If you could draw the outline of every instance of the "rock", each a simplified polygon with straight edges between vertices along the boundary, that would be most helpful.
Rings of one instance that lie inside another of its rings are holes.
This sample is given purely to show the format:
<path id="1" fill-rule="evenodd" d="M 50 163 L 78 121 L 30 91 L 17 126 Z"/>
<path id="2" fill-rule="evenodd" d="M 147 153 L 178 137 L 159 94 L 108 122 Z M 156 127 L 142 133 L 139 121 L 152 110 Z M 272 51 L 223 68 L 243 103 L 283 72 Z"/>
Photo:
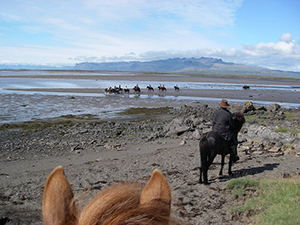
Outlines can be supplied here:
<path id="1" fill-rule="evenodd" d="M 279 153 L 277 152 L 281 151 L 281 148 L 271 148 L 273 149 L 269 149 L 268 152 Z"/>
<path id="2" fill-rule="evenodd" d="M 182 146 L 186 144 L 186 141 L 184 140 L 182 141 L 181 141 L 179 145 Z"/>
<path id="3" fill-rule="evenodd" d="M 269 112 L 274 112 L 278 111 L 281 107 L 281 106 L 275 103 L 275 104 L 270 105 L 267 109 Z"/>
<path id="4" fill-rule="evenodd" d="M 263 106 L 259 106 L 255 109 L 258 111 L 267 111 L 267 109 Z"/>
<path id="5" fill-rule="evenodd" d="M 252 102 L 250 101 L 245 101 L 243 107 L 242 108 L 242 112 L 245 113 L 249 112 L 250 111 L 255 111 L 255 108 Z"/>
<path id="6" fill-rule="evenodd" d="M 193 138 L 194 138 L 198 140 L 200 140 L 202 135 L 198 129 L 197 129 L 193 132 L 193 136 L 192 134 Z"/>

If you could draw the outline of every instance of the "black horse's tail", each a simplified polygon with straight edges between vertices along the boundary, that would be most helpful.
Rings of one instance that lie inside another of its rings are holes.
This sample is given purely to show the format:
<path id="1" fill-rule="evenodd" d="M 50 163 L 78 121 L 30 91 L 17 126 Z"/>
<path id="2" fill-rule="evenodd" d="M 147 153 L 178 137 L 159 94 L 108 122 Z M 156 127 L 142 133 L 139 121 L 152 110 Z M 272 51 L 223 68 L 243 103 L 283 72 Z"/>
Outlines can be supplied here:
<path id="1" fill-rule="evenodd" d="M 200 152 L 202 148 L 203 149 L 208 143 L 208 140 L 206 136 L 203 136 L 200 141 L 199 145 L 200 147 Z"/>

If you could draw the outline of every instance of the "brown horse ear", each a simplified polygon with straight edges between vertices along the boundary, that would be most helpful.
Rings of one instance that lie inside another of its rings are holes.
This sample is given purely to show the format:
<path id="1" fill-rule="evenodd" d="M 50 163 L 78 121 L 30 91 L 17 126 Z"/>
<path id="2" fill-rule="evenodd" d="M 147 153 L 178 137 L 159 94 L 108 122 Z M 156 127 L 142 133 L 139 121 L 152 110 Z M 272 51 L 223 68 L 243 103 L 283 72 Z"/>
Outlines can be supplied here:
<path id="1" fill-rule="evenodd" d="M 144 188 L 141 194 L 140 200 L 140 204 L 145 206 L 149 205 L 155 207 L 160 208 L 162 213 L 166 216 L 170 216 L 171 204 L 171 192 L 168 183 L 166 179 L 160 171 L 156 170 L 154 170 L 150 179 Z"/>
<path id="2" fill-rule="evenodd" d="M 70 185 L 66 179 L 63 169 L 60 165 L 59 167 L 52 171 L 47 180 L 44 188 L 42 209 L 44 221 L 46 225 L 61 225 L 68 224 L 75 220 L 75 216 L 73 213 L 75 212 L 74 208 L 74 204 L 72 203 L 73 193 Z"/>

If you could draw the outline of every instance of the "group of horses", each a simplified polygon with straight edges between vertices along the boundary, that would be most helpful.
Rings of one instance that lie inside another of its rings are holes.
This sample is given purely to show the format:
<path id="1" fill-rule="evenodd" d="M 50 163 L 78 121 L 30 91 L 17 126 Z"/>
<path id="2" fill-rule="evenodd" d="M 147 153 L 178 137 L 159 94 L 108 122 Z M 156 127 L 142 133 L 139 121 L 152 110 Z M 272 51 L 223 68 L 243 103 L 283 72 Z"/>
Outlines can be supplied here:
<path id="1" fill-rule="evenodd" d="M 104 224 L 108 225 L 127 224 L 147 224 L 152 225 L 156 224 L 165 225 L 170 223 L 175 224 L 183 224 L 170 218 L 171 210 L 171 193 L 170 188 L 166 179 L 160 171 L 154 170 L 148 183 L 143 187 L 136 184 L 116 184 L 102 191 L 89 203 L 84 207 L 82 211 L 76 206 L 72 189 L 64 174 L 63 168 L 59 166 L 49 175 L 44 188 L 42 210 L 44 221 L 46 225 L 79 225 L 83 224 L 88 225 Z M 225 156 L 230 153 L 230 146 L 218 133 L 211 131 L 203 136 L 199 142 L 200 158 L 200 174 L 199 183 L 208 184 L 208 169 L 217 155 L 221 155 L 221 168 L 219 174 L 222 175 Z M 234 119 L 235 126 L 234 133 L 237 136 L 245 121 L 245 119 L 242 113 L 236 113 Z M 228 173 L 232 175 L 231 167 L 233 162 L 230 156 L 229 160 Z"/>
<path id="2" fill-rule="evenodd" d="M 117 86 L 119 87 L 115 86 L 114 88 L 110 87 L 105 89 L 105 93 L 110 94 L 130 93 L 130 89 L 126 87 L 124 88 L 121 87 L 121 85 Z M 141 91 L 140 86 L 136 85 L 131 89 L 136 93 L 142 92 Z M 158 88 L 159 91 L 167 91 L 167 88 L 163 85 L 164 86 L 159 85 Z M 150 85 L 149 85 L 146 87 L 148 91 L 150 91 L 154 92 L 154 88 Z M 175 91 L 179 91 L 180 89 L 176 84 L 174 87 Z"/>

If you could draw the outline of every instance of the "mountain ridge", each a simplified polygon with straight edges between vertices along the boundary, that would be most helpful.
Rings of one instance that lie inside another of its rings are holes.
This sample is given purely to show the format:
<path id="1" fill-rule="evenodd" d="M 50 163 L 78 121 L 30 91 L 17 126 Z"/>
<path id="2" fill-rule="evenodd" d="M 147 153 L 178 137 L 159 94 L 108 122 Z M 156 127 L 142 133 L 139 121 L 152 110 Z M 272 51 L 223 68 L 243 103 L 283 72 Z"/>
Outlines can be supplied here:
<path id="1" fill-rule="evenodd" d="M 300 79 L 300 72 L 276 70 L 269 69 L 262 67 L 239 64 L 231 62 L 224 62 L 222 59 L 218 58 L 200 57 L 202 58 L 173 58 L 149 61 L 144 62 L 140 61 L 103 62 L 99 63 L 91 62 L 84 62 L 78 63 L 74 66 L 64 66 L 60 67 L 37 65 L 10 65 L 0 64 L 0 70 L 72 70 L 96 70 L 138 72 L 146 72 L 169 73 L 199 74 L 224 75 L 246 75 L 275 77 L 294 78 Z"/>
<path id="2" fill-rule="evenodd" d="M 87 62 L 77 63 L 74 67 L 75 70 L 106 70 L 123 71 L 146 72 L 179 73 L 204 74 L 227 75 L 245 75 L 268 76 L 280 77 L 295 78 L 300 78 L 300 72 L 273 70 L 262 67 L 251 66 L 247 65 L 240 64 L 236 64 L 232 62 L 225 62 L 221 59 L 215 58 L 200 57 L 202 58 L 175 58 L 163 60 L 157 60 L 145 62 L 138 61 L 122 62 L 109 62 L 97 63 Z"/>

